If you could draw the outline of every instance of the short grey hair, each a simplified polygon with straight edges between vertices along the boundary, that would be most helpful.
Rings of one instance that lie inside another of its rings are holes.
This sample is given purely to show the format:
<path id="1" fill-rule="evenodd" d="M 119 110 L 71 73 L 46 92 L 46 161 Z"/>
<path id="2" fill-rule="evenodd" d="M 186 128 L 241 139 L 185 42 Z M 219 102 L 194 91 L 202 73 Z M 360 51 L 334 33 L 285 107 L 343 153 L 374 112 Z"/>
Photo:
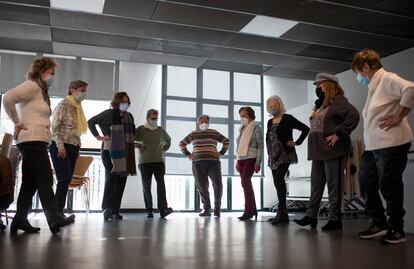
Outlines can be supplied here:
<path id="1" fill-rule="evenodd" d="M 280 113 L 285 113 L 286 111 L 285 105 L 284 104 L 282 100 L 279 96 L 275 95 L 273 95 L 268 98 L 266 102 L 266 107 L 268 111 L 269 109 L 268 105 L 269 101 L 275 100 L 279 105 Z"/>
<path id="2" fill-rule="evenodd" d="M 149 115 L 155 114 L 159 114 L 158 110 L 154 109 L 150 109 L 147 111 L 147 115 L 146 118 L 149 118 L 151 116 Z"/>
<path id="3" fill-rule="evenodd" d="M 209 115 L 200 115 L 197 119 L 197 123 L 198 123 L 203 119 L 207 119 L 209 121 L 210 118 Z"/>

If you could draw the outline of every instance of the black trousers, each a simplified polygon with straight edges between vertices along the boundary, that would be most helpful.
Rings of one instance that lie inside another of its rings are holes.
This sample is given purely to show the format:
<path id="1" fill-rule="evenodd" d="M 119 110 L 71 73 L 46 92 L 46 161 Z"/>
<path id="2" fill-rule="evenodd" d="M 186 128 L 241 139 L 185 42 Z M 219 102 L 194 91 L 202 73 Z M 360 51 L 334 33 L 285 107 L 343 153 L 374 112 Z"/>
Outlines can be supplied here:
<path id="1" fill-rule="evenodd" d="M 68 144 L 64 144 L 66 152 L 66 158 L 58 158 L 58 149 L 56 144 L 53 140 L 49 147 L 49 150 L 55 171 L 57 182 L 56 190 L 55 194 L 58 210 L 62 214 L 65 207 L 67 194 L 69 186 L 73 176 L 73 172 L 75 167 L 76 161 L 79 155 L 79 147 L 74 145 Z"/>
<path id="2" fill-rule="evenodd" d="M 154 163 L 147 163 L 139 164 L 139 168 L 141 173 L 143 190 L 145 206 L 147 212 L 153 212 L 153 203 L 151 189 L 152 178 L 154 174 L 154 176 L 157 183 L 157 205 L 159 210 L 162 211 L 168 207 L 167 202 L 165 184 L 164 178 L 165 172 L 165 167 L 164 162 L 158 162 Z"/>
<path id="3" fill-rule="evenodd" d="M 113 166 L 110 157 L 108 150 L 102 150 L 101 153 L 102 161 L 105 168 L 105 184 L 102 205 L 102 210 L 110 209 L 115 214 L 119 214 L 123 195 L 126 183 L 127 176 L 123 176 L 112 173 L 111 172 Z"/>
<path id="4" fill-rule="evenodd" d="M 285 163 L 278 165 L 277 169 L 272 170 L 273 179 L 276 189 L 278 197 L 278 212 L 285 213 L 287 213 L 287 208 L 286 201 L 287 191 L 285 179 L 286 174 L 290 165 L 289 163 L 285 164 Z"/>
<path id="5" fill-rule="evenodd" d="M 58 220 L 59 219 L 55 197 L 52 186 L 53 186 L 53 175 L 48 153 L 48 143 L 39 141 L 34 141 L 32 142 L 24 142 L 17 145 L 22 155 L 22 182 L 17 202 L 17 210 L 15 218 L 18 219 L 27 219 L 27 215 L 32 207 L 33 196 L 37 190 L 46 217 L 49 225 Z"/>
<path id="6" fill-rule="evenodd" d="M 368 210 L 373 219 L 372 224 L 381 227 L 387 227 L 394 230 L 403 231 L 404 222 L 403 217 L 405 213 L 403 206 L 404 193 L 402 175 L 407 163 L 407 155 L 411 144 L 408 143 L 403 145 L 399 146 L 364 152 L 362 159 L 361 167 L 359 175 L 360 187 L 366 201 Z M 380 191 L 386 203 L 386 212 L 385 210 L 380 195 Z M 387 222 L 385 211 L 389 217 Z"/>

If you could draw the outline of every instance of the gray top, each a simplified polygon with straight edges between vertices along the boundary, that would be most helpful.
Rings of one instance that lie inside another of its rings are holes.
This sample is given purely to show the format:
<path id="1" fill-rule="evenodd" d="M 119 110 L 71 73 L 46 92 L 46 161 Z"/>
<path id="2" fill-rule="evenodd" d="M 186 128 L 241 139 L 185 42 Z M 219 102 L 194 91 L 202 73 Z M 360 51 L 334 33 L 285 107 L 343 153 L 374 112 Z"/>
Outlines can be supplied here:
<path id="1" fill-rule="evenodd" d="M 308 160 L 328 160 L 349 154 L 352 151 L 350 135 L 353 130 L 357 127 L 359 120 L 359 113 L 355 107 L 349 103 L 347 99 L 343 96 L 336 96 L 333 103 L 329 107 L 325 108 L 321 107 L 310 119 L 310 124 L 311 128 L 308 138 Z M 325 140 L 325 138 L 335 133 L 340 139 L 331 147 Z"/>
<path id="2" fill-rule="evenodd" d="M 237 159 L 242 160 L 254 158 L 256 159 L 256 164 L 260 164 L 262 160 L 263 142 L 263 136 L 261 128 L 257 123 L 254 128 L 253 133 L 250 142 L 247 156 L 238 156 Z M 246 127 L 242 127 L 240 130 L 239 135 L 236 140 L 238 146 L 240 139 L 240 138 Z"/>

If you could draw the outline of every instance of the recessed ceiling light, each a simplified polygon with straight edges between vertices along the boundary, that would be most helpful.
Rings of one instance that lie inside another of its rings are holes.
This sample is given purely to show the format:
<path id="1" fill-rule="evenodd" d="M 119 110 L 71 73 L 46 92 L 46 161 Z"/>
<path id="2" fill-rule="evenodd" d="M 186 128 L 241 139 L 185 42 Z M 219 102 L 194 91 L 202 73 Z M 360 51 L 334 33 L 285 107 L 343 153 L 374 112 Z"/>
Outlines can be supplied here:
<path id="1" fill-rule="evenodd" d="M 115 60 L 104 59 L 92 58 L 85 57 L 81 57 L 82 60 L 87 61 L 103 62 L 111 63 L 115 63 Z"/>
<path id="2" fill-rule="evenodd" d="M 8 54 L 25 55 L 32 56 L 36 56 L 37 54 L 33 52 L 18 51 L 12 50 L 8 50 L 0 49 L 0 53 Z"/>
<path id="3" fill-rule="evenodd" d="M 43 54 L 44 57 L 58 58 L 65 59 L 70 59 L 74 60 L 77 58 L 74 56 L 58 55 L 54 54 Z"/>
<path id="4" fill-rule="evenodd" d="M 271 37 L 275 37 L 277 38 L 281 36 L 299 23 L 294 21 L 265 16 L 258 15 L 249 22 L 244 28 L 239 31 L 245 33 L 256 35 Z"/>
<path id="5" fill-rule="evenodd" d="M 102 14 L 104 6 L 105 0 L 50 0 L 51 6 L 52 8 L 69 10 L 85 12 L 94 13 L 98 13 Z"/>

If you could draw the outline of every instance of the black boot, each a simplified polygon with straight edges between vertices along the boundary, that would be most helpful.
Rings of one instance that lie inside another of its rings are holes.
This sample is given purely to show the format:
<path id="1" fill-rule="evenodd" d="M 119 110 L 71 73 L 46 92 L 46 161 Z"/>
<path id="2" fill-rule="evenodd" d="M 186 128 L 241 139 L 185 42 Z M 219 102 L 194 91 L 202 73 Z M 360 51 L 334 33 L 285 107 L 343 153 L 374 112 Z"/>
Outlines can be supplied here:
<path id="1" fill-rule="evenodd" d="M 71 214 L 73 215 L 71 215 L 67 217 L 60 216 L 57 221 L 49 225 L 49 229 L 51 230 L 52 234 L 56 234 L 56 233 L 60 232 L 60 228 L 74 223 L 75 221 L 75 215 Z"/>
<path id="2" fill-rule="evenodd" d="M 342 221 L 340 220 L 329 220 L 326 225 L 325 225 L 320 229 L 323 231 L 329 231 L 338 230 L 342 230 Z"/>
<path id="3" fill-rule="evenodd" d="M 293 221 L 299 225 L 302 226 L 306 226 L 310 225 L 311 228 L 316 228 L 317 224 L 317 220 L 316 218 L 312 218 L 307 216 L 305 216 L 301 219 L 294 219 Z"/>
<path id="4" fill-rule="evenodd" d="M 10 229 L 11 233 L 17 233 L 18 230 L 21 230 L 25 232 L 26 233 L 36 233 L 40 232 L 40 228 L 36 227 L 34 227 L 29 223 L 27 219 L 16 218 L 16 216 L 12 221 Z"/>
<path id="5" fill-rule="evenodd" d="M 103 212 L 103 216 L 105 221 L 110 220 L 112 217 L 112 210 L 110 209 L 105 209 Z"/>
<path id="6" fill-rule="evenodd" d="M 242 216 L 238 217 L 239 220 L 243 221 L 248 220 L 254 217 L 255 217 L 255 221 L 257 221 L 257 218 L 258 212 L 256 211 L 252 213 L 244 212 Z"/>
<path id="7" fill-rule="evenodd" d="M 289 222 L 289 217 L 286 211 L 280 212 L 278 210 L 278 212 L 276 216 L 271 222 L 272 225 L 284 224 L 288 224 Z"/>

